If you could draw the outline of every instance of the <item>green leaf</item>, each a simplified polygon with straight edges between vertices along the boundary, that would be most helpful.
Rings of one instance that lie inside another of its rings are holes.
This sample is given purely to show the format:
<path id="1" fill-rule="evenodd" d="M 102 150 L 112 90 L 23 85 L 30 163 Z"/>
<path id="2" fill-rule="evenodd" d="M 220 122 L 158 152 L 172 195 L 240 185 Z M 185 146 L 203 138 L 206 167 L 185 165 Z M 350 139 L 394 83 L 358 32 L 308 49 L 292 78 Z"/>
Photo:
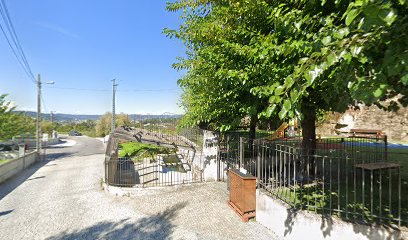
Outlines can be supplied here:
<path id="1" fill-rule="evenodd" d="M 292 89 L 291 94 L 290 92 L 290 97 L 292 102 L 296 102 L 299 96 L 300 95 L 298 90 L 296 89 Z"/>
<path id="2" fill-rule="evenodd" d="M 330 44 L 331 40 L 331 37 L 329 36 L 327 36 L 323 38 L 322 41 L 323 45 L 325 45 L 325 46 L 329 44 Z"/>
<path id="3" fill-rule="evenodd" d="M 382 90 L 384 89 L 379 88 L 375 90 L 373 94 L 374 96 L 378 98 L 378 97 L 382 96 L 384 91 Z"/>
<path id="4" fill-rule="evenodd" d="M 348 27 L 359 14 L 361 12 L 357 9 L 353 9 L 349 11 L 346 18 L 345 22 Z"/>
<path id="5" fill-rule="evenodd" d="M 308 82 L 309 85 L 313 84 L 314 80 L 318 77 L 323 70 L 323 69 L 320 68 L 316 66 L 313 70 L 306 71 L 304 75 L 304 76 Z"/>
<path id="6" fill-rule="evenodd" d="M 333 33 L 333 36 L 338 39 L 342 39 L 347 36 L 350 32 L 348 27 L 344 27 L 346 28 L 341 28 Z"/>
<path id="7" fill-rule="evenodd" d="M 408 85 L 408 74 L 407 74 L 405 75 L 401 78 L 401 80 L 402 84 L 406 86 Z"/>
<path id="8" fill-rule="evenodd" d="M 274 104 L 269 106 L 268 107 L 266 110 L 265 114 L 267 118 L 271 117 L 271 116 L 274 112 L 277 106 L 278 105 Z"/>
<path id="9" fill-rule="evenodd" d="M 365 56 L 363 56 L 359 58 L 359 62 L 363 63 L 364 65 L 368 60 L 369 59 Z"/>
<path id="10" fill-rule="evenodd" d="M 348 52 L 344 54 L 343 58 L 348 62 L 350 62 L 352 58 L 353 57 L 351 53 Z"/>
<path id="11" fill-rule="evenodd" d="M 293 85 L 295 81 L 294 80 L 291 76 L 288 76 L 285 80 L 285 85 L 288 90 Z"/>
<path id="12" fill-rule="evenodd" d="M 290 100 L 288 99 L 287 98 L 284 102 L 284 103 L 281 110 L 278 114 L 280 119 L 284 119 L 289 111 L 290 111 L 292 105 L 291 104 Z"/>
<path id="13" fill-rule="evenodd" d="M 284 87 L 282 86 L 278 86 L 275 90 L 275 95 L 281 95 L 283 93 Z"/>
<path id="14" fill-rule="evenodd" d="M 327 57 L 327 64 L 330 66 L 334 64 L 336 61 L 337 63 L 337 58 L 335 54 L 334 53 L 330 53 Z"/>
<path id="15" fill-rule="evenodd" d="M 383 20 L 385 21 L 388 26 L 390 26 L 395 20 L 397 16 L 397 14 L 393 11 L 395 10 L 391 9 Z"/>
<path id="16" fill-rule="evenodd" d="M 278 115 L 281 120 L 282 120 L 286 117 L 287 111 L 285 108 L 282 108 Z"/>
<path id="17" fill-rule="evenodd" d="M 290 110 L 292 105 L 291 106 L 291 101 L 288 99 L 287 98 L 284 102 L 283 108 L 284 107 L 288 112 Z"/>
<path id="18" fill-rule="evenodd" d="M 351 52 L 352 56 L 356 57 L 361 52 L 362 48 L 361 46 L 354 46 L 351 48 Z"/>

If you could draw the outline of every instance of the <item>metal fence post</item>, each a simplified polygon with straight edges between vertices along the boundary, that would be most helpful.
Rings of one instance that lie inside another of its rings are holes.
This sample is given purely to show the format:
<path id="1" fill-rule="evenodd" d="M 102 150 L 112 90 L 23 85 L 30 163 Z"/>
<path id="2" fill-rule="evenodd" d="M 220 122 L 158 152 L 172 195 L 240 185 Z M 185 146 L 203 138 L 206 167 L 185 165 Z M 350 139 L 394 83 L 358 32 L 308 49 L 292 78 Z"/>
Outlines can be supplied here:
<path id="1" fill-rule="evenodd" d="M 244 150 L 243 137 L 240 137 L 239 147 L 240 153 L 240 162 L 239 166 L 240 168 L 243 167 L 244 157 Z"/>
<path id="2" fill-rule="evenodd" d="M 258 183 L 259 184 L 261 179 L 260 175 L 261 171 L 261 153 L 262 155 L 262 160 L 263 158 L 263 140 L 262 142 L 262 146 L 258 141 L 257 145 L 258 144 L 257 163 L 257 170 L 256 175 Z M 261 148 L 261 151 L 259 151 L 259 148 Z"/>
<path id="3" fill-rule="evenodd" d="M 384 148 L 384 152 L 385 162 L 389 161 L 388 160 L 388 142 L 387 135 L 385 135 L 384 138 L 384 144 L 385 144 Z"/>

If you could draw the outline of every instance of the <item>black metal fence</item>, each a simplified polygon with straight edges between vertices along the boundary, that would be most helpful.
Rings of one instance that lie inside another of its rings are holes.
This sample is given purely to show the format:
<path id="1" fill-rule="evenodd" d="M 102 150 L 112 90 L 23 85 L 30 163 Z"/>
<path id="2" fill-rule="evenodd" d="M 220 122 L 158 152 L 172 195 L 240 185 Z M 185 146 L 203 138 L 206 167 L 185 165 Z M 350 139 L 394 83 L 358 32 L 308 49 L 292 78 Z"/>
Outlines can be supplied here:
<path id="1" fill-rule="evenodd" d="M 201 150 L 203 143 L 203 131 L 198 128 L 180 128 L 179 123 L 182 115 L 169 113 L 165 113 L 160 115 L 143 115 L 138 116 L 133 119 L 132 127 L 136 135 L 141 138 L 148 142 L 154 143 L 157 142 L 166 144 L 179 146 Z"/>
<path id="2" fill-rule="evenodd" d="M 220 171 L 219 180 L 226 180 L 226 169 L 242 167 L 258 178 L 258 187 L 265 190 L 273 196 L 296 208 L 317 212 L 323 214 L 336 215 L 342 219 L 368 223 L 378 222 L 386 224 L 408 225 L 408 188 L 406 175 L 402 174 L 400 165 L 391 160 L 397 160 L 388 149 L 386 138 L 381 137 L 365 138 L 350 137 L 350 138 L 319 139 L 316 144 L 316 149 L 311 150 L 302 148 L 302 142 L 300 138 L 284 139 L 273 141 L 240 139 L 239 142 L 226 138 L 220 143 Z"/>
<path id="3" fill-rule="evenodd" d="M 125 140 L 131 141 L 135 141 L 143 143 L 166 146 L 173 148 L 178 147 L 182 147 L 197 150 L 201 150 L 202 146 L 203 132 L 199 129 L 184 129 L 177 134 L 173 134 L 165 133 L 158 131 L 131 127 L 122 126 L 117 128 L 113 134 L 113 138 L 119 138 Z"/>
<path id="4" fill-rule="evenodd" d="M 146 157 L 146 154 L 142 153 L 138 156 L 130 158 L 128 157 L 119 157 L 119 139 L 112 133 L 107 144 L 105 159 L 105 182 L 109 185 L 128 187 L 142 187 L 163 186 L 183 184 L 199 182 L 203 181 L 203 169 L 202 152 L 193 148 L 185 148 L 177 146 L 173 153 L 165 154 L 160 154 Z"/>

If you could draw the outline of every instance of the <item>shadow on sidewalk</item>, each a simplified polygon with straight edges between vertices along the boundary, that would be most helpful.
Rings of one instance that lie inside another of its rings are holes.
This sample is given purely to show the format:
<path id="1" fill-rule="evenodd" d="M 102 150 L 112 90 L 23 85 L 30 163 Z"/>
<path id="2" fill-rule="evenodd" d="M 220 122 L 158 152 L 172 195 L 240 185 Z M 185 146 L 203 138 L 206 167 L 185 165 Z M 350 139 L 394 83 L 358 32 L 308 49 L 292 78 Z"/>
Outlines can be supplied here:
<path id="1" fill-rule="evenodd" d="M 104 221 L 97 223 L 92 226 L 83 229 L 70 232 L 66 231 L 47 239 L 62 239 L 66 240 L 73 239 L 169 239 L 174 231 L 174 225 L 171 220 L 177 217 L 178 211 L 184 208 L 187 204 L 186 202 L 175 204 L 175 205 L 158 214 L 142 218 L 135 222 L 129 220 L 129 218 L 123 219 L 117 222 Z"/>

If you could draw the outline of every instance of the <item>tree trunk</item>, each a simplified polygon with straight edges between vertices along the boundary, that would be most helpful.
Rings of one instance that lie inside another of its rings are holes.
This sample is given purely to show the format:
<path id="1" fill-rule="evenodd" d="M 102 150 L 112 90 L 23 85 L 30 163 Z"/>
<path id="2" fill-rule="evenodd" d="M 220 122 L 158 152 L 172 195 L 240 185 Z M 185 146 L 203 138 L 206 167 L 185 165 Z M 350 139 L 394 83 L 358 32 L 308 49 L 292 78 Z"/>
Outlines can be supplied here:
<path id="1" fill-rule="evenodd" d="M 302 103 L 302 108 L 303 120 L 301 121 L 302 133 L 302 147 L 307 155 L 312 155 L 315 153 L 316 145 L 316 109 L 310 105 L 306 103 Z"/>
<path id="2" fill-rule="evenodd" d="M 302 156 L 300 164 L 301 174 L 302 182 L 309 182 L 314 175 L 314 171 L 316 162 L 316 160 L 314 156 L 316 151 L 316 110 L 314 106 L 306 101 L 302 103 L 302 108 L 303 120 L 301 121 L 302 131 Z"/>

